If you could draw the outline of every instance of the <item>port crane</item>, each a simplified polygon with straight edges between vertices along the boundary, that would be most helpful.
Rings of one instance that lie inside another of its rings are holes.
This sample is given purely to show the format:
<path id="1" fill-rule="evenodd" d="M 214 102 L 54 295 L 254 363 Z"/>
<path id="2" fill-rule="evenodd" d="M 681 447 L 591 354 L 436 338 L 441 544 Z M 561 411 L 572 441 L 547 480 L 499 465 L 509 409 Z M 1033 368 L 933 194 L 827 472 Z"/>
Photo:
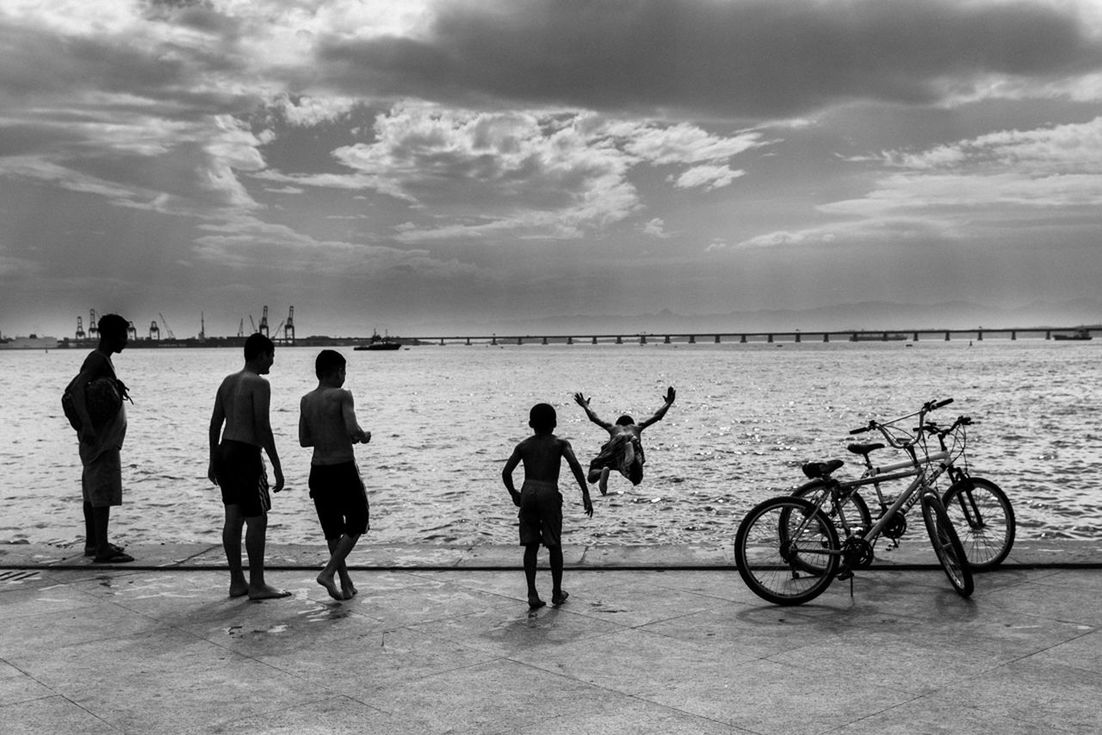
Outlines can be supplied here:
<path id="1" fill-rule="evenodd" d="M 289 308 L 289 312 L 287 317 L 282 326 L 283 328 L 283 336 L 285 344 L 295 344 L 294 306 L 292 304 Z"/>
<path id="2" fill-rule="evenodd" d="M 167 321 L 162 312 L 157 312 L 161 320 L 161 324 L 164 326 L 164 330 L 168 338 L 174 340 L 176 339 L 174 334 L 171 329 L 167 323 Z"/>

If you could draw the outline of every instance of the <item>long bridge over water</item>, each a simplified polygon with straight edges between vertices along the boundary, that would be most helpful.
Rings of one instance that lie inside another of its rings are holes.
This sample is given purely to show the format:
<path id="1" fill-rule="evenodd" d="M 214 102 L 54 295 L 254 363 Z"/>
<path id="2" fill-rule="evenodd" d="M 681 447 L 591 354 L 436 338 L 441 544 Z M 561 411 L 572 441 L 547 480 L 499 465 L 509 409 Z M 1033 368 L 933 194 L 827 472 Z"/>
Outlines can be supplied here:
<path id="1" fill-rule="evenodd" d="M 550 335 L 472 335 L 419 337 L 411 341 L 441 345 L 456 344 L 522 345 L 527 344 L 649 344 L 749 343 L 866 342 L 919 341 L 965 339 L 979 341 L 986 339 L 1004 339 L 1087 340 L 1092 338 L 1092 331 L 1102 331 L 1102 326 L 1061 328 L 1043 327 L 1006 328 L 877 330 L 841 330 L 809 331 L 795 330 L 704 332 L 644 332 L 631 334 L 619 333 L 585 333 Z"/>
<path id="2" fill-rule="evenodd" d="M 385 338 L 401 345 L 480 345 L 623 344 L 659 344 L 682 345 L 705 344 L 762 344 L 854 342 L 872 343 L 967 340 L 971 341 L 1032 339 L 1037 340 L 1090 340 L 1095 332 L 1102 333 L 1102 324 L 1086 327 L 1034 327 L 950 329 L 868 330 L 824 330 L 717 331 L 699 332 L 676 331 L 624 333 L 606 332 L 599 333 L 529 334 L 452 335 Z M 136 338 L 130 343 L 130 347 L 240 347 L 246 339 L 242 336 L 233 337 L 171 338 Z M 273 342 L 283 346 L 355 346 L 367 344 L 378 338 L 313 336 L 296 338 L 292 335 L 273 335 Z M 59 348 L 89 348 L 95 346 L 96 341 L 87 337 L 82 339 L 61 339 L 55 346 Z"/>

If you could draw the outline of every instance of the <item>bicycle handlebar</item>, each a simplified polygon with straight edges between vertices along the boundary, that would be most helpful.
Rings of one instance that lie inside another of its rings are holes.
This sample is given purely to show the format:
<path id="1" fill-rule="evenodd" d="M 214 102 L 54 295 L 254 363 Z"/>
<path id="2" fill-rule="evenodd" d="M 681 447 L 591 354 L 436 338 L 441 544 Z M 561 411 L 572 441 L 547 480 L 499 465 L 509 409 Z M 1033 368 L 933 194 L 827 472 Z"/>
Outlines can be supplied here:
<path id="1" fill-rule="evenodd" d="M 924 417 L 926 413 L 946 406 L 954 402 L 954 398 L 948 398 L 940 401 L 932 400 L 925 403 L 919 411 L 882 423 L 874 420 L 870 420 L 867 426 L 857 428 L 849 431 L 849 435 L 857 435 L 873 430 L 879 430 L 887 436 L 883 427 L 889 426 L 908 418 L 915 416 Z M 889 441 L 893 446 L 897 446 L 896 442 Z"/>

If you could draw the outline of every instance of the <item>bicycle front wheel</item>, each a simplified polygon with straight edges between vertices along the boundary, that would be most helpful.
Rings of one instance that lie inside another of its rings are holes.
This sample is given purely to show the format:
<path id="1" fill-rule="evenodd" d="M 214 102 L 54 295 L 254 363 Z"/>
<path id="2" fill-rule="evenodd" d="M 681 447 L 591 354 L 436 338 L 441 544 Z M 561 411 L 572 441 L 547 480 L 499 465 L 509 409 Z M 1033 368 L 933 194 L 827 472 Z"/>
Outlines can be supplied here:
<path id="1" fill-rule="evenodd" d="M 933 492 L 923 493 L 921 501 L 924 520 L 936 555 L 950 582 L 961 596 L 968 597 L 974 591 L 974 581 L 960 540 L 939 497 Z"/>
<path id="2" fill-rule="evenodd" d="M 943 501 L 947 513 L 960 538 L 966 556 L 973 571 L 988 571 L 994 569 L 1005 560 L 1015 542 L 1016 522 L 1014 512 L 1009 500 L 1003 490 L 990 480 L 968 477 L 952 485 L 944 494 Z"/>
<path id="3" fill-rule="evenodd" d="M 812 504 L 799 498 L 785 496 L 768 499 L 754 507 L 740 523 L 735 540 L 735 560 L 740 575 L 749 588 L 762 599 L 777 605 L 798 605 L 810 601 L 827 589 L 837 573 L 840 561 L 840 546 L 837 533 L 832 522 Z"/>

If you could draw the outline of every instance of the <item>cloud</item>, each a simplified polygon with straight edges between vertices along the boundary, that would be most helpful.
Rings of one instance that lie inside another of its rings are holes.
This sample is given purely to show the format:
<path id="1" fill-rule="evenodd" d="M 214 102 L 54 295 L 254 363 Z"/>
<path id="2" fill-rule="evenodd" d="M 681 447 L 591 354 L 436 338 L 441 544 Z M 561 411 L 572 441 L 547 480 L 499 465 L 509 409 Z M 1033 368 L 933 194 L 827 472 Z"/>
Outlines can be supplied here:
<path id="1" fill-rule="evenodd" d="M 859 197 L 818 204 L 815 211 L 843 221 L 795 231 L 776 231 L 742 240 L 736 247 L 745 248 L 923 239 L 960 242 L 970 237 L 985 239 L 1012 226 L 1020 233 L 1029 230 L 1052 230 L 1054 218 L 1061 221 L 1061 228 L 1083 228 L 1083 236 L 1099 227 L 1098 207 L 1102 205 L 1102 116 L 1087 122 L 1023 130 L 1003 130 L 918 150 L 888 150 L 876 156 L 854 157 L 853 164 L 886 166 L 887 171 L 876 178 L 875 186 Z"/>
<path id="2" fill-rule="evenodd" d="M 665 223 L 662 218 L 654 218 L 643 224 L 642 229 L 646 235 L 660 239 L 665 239 L 671 237 L 665 230 Z"/>
<path id="3" fill-rule="evenodd" d="M 1102 116 L 1088 122 L 1059 125 L 1023 131 L 1004 130 L 915 152 L 897 150 L 885 152 L 882 157 L 888 165 L 915 171 L 984 170 L 1014 170 L 1028 175 L 1047 174 L 1061 174 L 1070 172 L 1102 173 Z"/>
<path id="4" fill-rule="evenodd" d="M 431 281 L 446 280 L 458 277 L 475 278 L 479 273 L 473 265 L 435 258 L 426 251 L 334 240 L 319 240 L 287 226 L 264 221 L 250 214 L 240 214 L 219 221 L 201 224 L 198 229 L 205 234 L 197 238 L 195 255 L 201 260 L 216 264 L 220 267 L 242 270 L 277 267 L 280 271 L 324 277 L 341 277 L 354 276 L 369 282 L 385 281 L 390 273 L 415 271 L 420 278 Z"/>
<path id="5" fill-rule="evenodd" d="M 746 172 L 742 170 L 733 170 L 727 165 L 707 165 L 705 166 L 696 166 L 687 170 L 677 177 L 674 184 L 678 188 L 684 189 L 695 188 L 703 188 L 707 190 L 713 190 L 730 185 L 734 179 L 743 176 Z"/>
<path id="6" fill-rule="evenodd" d="M 910 104 L 935 104 L 967 93 L 1000 95 L 998 80 L 1040 87 L 1056 76 L 1096 74 L 1102 67 L 1096 14 L 1089 13 L 1090 3 L 966 2 L 935 0 L 920 3 L 855 0 L 841 2 L 750 0 L 723 3 L 694 0 L 645 0 L 581 3 L 564 0 L 469 0 L 434 4 L 432 18 L 419 35 L 354 38 L 336 32 L 318 39 L 318 74 L 350 94 L 416 95 L 442 102 L 476 107 L 475 100 L 499 100 L 522 105 L 578 107 L 603 111 L 672 111 L 692 115 L 750 119 L 795 116 L 858 99 Z"/>
<path id="7" fill-rule="evenodd" d="M 375 116 L 369 141 L 336 147 L 330 154 L 345 172 L 299 173 L 269 169 L 254 174 L 257 179 L 303 186 L 378 192 L 432 215 L 428 221 L 405 221 L 397 230 L 397 238 L 403 242 L 543 237 L 567 240 L 622 221 L 644 206 L 630 175 L 639 166 L 686 167 L 671 179 L 678 188 L 720 188 L 745 172 L 732 170 L 725 161 L 746 151 L 768 144 L 753 130 L 724 137 L 687 124 L 671 125 L 645 121 L 609 120 L 581 111 L 480 111 L 449 108 L 406 100 Z"/>

